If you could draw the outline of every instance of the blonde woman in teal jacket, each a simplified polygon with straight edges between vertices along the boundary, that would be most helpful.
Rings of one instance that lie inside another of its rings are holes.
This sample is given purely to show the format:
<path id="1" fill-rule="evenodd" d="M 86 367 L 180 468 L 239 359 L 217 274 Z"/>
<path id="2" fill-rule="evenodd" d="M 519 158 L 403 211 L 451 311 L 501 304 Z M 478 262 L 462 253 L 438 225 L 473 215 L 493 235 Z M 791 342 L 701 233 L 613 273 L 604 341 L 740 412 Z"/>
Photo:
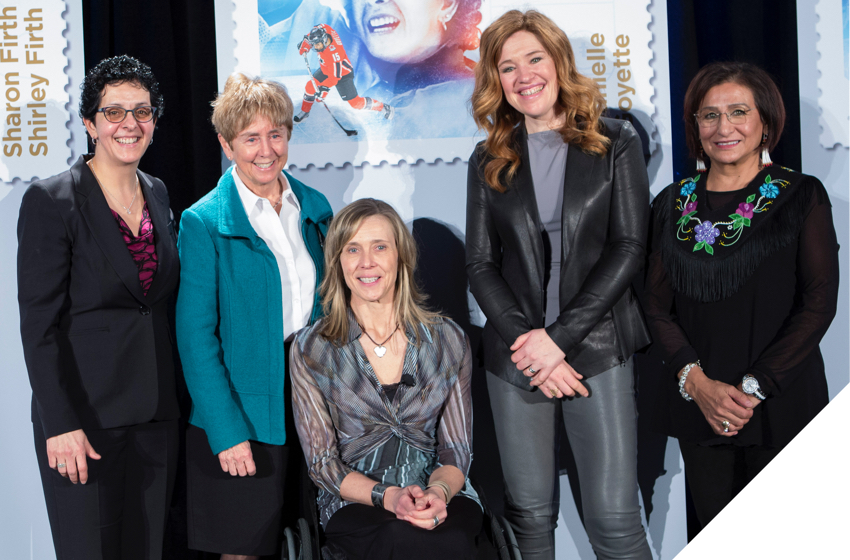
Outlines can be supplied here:
<path id="1" fill-rule="evenodd" d="M 324 274 L 322 244 L 333 212 L 324 196 L 283 172 L 292 125 L 292 103 L 282 85 L 234 73 L 214 103 L 213 123 L 225 154 L 235 163 L 221 178 L 216 188 L 183 213 L 178 247 L 181 261 L 181 281 L 177 307 L 177 339 L 187 385 L 193 402 L 187 433 L 188 522 L 190 548 L 222 554 L 222 560 L 247 559 L 275 553 L 280 539 L 284 481 L 290 446 L 299 447 L 292 425 L 287 377 L 288 341 L 296 331 L 316 320 L 321 311 L 317 288 Z"/>

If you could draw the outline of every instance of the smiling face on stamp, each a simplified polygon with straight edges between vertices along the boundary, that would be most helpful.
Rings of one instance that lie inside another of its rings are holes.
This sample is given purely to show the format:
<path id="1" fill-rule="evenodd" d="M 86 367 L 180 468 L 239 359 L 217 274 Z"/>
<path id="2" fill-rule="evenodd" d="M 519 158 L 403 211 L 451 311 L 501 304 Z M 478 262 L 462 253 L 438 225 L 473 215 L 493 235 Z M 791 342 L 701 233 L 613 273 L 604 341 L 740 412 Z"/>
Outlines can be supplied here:
<path id="1" fill-rule="evenodd" d="M 371 54 L 375 57 L 391 63 L 406 64 L 419 62 L 428 58 L 443 46 L 446 33 L 442 24 L 457 8 L 457 0 L 389 0 L 385 1 L 365 0 L 351 0 L 350 5 L 353 26 Z"/>

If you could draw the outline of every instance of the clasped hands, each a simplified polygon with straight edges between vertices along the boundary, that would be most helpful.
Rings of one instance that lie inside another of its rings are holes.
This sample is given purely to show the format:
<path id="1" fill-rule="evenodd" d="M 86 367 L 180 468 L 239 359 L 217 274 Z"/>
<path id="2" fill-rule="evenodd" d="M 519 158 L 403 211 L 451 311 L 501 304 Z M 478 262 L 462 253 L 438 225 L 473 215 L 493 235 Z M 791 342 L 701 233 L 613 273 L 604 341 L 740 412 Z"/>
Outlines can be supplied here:
<path id="1" fill-rule="evenodd" d="M 386 490 L 384 498 L 384 508 L 395 514 L 398 519 L 406 521 L 415 526 L 428 530 L 432 530 L 445 520 L 447 516 L 447 508 L 442 491 L 437 487 L 429 488 L 424 490 L 417 485 L 404 487 L 391 487 Z"/>
<path id="2" fill-rule="evenodd" d="M 695 401 L 713 430 L 717 435 L 728 437 L 736 435 L 753 415 L 753 409 L 761 403 L 760 399 L 743 393 L 740 385 L 737 387 L 708 378 L 700 366 L 694 366 L 689 373 L 685 385 L 685 390 Z M 724 421 L 728 422 L 728 433 L 725 429 Z"/>
<path id="3" fill-rule="evenodd" d="M 584 377 L 577 372 L 565 361 L 566 355 L 555 343 L 544 329 L 533 329 L 517 338 L 510 349 L 514 352 L 511 357 L 517 368 L 530 378 L 530 385 L 538 387 L 549 398 L 573 397 L 577 394 L 586 397 L 590 396 L 588 390 L 580 381 Z"/>

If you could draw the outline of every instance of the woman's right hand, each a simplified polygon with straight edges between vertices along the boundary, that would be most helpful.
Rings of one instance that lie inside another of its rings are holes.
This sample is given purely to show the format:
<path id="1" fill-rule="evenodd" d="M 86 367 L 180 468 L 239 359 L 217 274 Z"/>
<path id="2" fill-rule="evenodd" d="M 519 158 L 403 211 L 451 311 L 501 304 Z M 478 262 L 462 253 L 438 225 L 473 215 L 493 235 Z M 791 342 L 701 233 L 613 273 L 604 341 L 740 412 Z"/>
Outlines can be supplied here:
<path id="1" fill-rule="evenodd" d="M 422 490 L 418 485 L 412 485 L 407 487 L 402 487 L 392 486 L 387 489 L 384 496 L 383 507 L 388 511 L 395 514 L 399 519 L 403 519 L 412 512 L 416 510 L 415 500 L 423 495 Z"/>
<path id="2" fill-rule="evenodd" d="M 88 469 L 86 457 L 96 460 L 102 458 L 92 447 L 82 429 L 72 431 L 48 438 L 46 442 L 48 461 L 50 468 L 57 470 L 61 476 L 68 478 L 75 484 L 79 481 L 84 485 L 88 479 Z"/>
<path id="3" fill-rule="evenodd" d="M 218 456 L 223 471 L 228 472 L 233 476 L 253 476 L 256 472 L 256 467 L 253 458 L 249 441 L 247 440 L 219 453 Z"/>
<path id="4" fill-rule="evenodd" d="M 549 398 L 553 398 L 572 397 L 578 394 L 584 397 L 589 397 L 589 390 L 579 381 L 584 377 L 577 373 L 566 361 L 562 360 L 560 364 L 553 370 L 547 378 L 542 381 L 538 380 L 536 376 L 532 377 L 530 384 L 533 386 L 538 386 L 543 393 Z"/>
<path id="5" fill-rule="evenodd" d="M 748 396 L 731 385 L 708 378 L 700 366 L 694 366 L 689 372 L 685 385 L 685 390 L 696 402 L 712 429 L 717 435 L 729 437 L 736 435 L 750 419 L 753 413 L 753 404 Z M 724 420 L 729 422 L 729 431 L 725 433 L 723 424 Z"/>

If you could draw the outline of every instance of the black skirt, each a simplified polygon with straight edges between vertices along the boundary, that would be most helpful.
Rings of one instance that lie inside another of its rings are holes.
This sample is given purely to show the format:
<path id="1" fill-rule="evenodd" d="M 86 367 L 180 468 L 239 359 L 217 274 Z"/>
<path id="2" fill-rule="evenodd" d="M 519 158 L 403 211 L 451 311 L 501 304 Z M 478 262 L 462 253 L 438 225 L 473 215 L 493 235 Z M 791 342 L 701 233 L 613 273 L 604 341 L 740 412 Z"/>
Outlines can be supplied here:
<path id="1" fill-rule="evenodd" d="M 217 455 L 213 454 L 204 430 L 189 423 L 186 436 L 187 473 L 188 544 L 191 549 L 222 554 L 255 555 L 269 555 L 278 552 L 282 538 L 283 525 L 284 489 L 290 447 L 249 441 L 257 470 L 254 476 L 238 477 L 223 471 Z M 297 510 L 297 502 L 292 506 Z"/>
<path id="2" fill-rule="evenodd" d="M 346 505 L 332 515 L 326 527 L 327 547 L 339 557 L 351 560 L 359 559 L 406 560 L 459 560 L 476 558 L 476 538 L 481 530 L 483 518 L 481 507 L 474 501 L 462 496 L 456 496 L 447 507 L 447 516 L 444 522 L 432 530 L 422 529 L 398 518 L 386 510 L 360 504 Z"/>

